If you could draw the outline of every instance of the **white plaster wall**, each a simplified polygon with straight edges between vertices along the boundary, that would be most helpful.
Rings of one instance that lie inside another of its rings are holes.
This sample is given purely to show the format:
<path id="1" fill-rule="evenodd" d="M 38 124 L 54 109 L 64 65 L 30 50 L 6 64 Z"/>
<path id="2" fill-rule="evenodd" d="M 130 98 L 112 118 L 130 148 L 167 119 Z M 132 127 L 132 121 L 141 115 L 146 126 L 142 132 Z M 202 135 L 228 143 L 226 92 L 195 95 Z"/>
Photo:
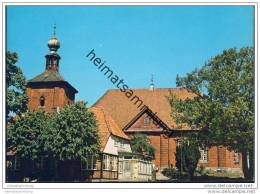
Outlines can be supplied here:
<path id="1" fill-rule="evenodd" d="M 106 153 L 116 155 L 118 155 L 119 150 L 120 151 L 127 152 L 132 152 L 131 149 L 131 147 L 129 141 L 127 141 L 121 138 L 111 135 L 109 138 L 107 143 L 103 152 Z M 123 145 L 123 147 L 120 146 L 120 144 L 117 144 L 117 146 L 115 146 L 115 141 L 121 142 Z"/>

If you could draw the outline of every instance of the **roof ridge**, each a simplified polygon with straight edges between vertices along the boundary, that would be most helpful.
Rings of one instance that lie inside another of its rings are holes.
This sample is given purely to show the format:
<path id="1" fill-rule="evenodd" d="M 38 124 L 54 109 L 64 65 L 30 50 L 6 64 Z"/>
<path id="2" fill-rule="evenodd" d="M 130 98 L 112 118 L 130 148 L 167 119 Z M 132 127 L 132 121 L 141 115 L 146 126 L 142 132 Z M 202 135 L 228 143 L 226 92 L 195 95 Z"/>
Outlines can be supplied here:
<path id="1" fill-rule="evenodd" d="M 154 88 L 154 90 L 153 91 L 158 90 L 175 89 L 174 90 L 184 89 L 185 88 L 175 87 L 171 87 L 173 88 L 167 87 L 165 88 Z M 130 90 L 145 90 L 153 92 L 150 90 L 148 89 L 150 88 L 127 88 Z M 106 92 L 106 93 L 110 91 L 122 91 L 119 89 L 111 88 L 113 89 L 108 89 Z"/>
<path id="2" fill-rule="evenodd" d="M 66 81 L 64 78 L 59 72 L 55 71 L 45 70 L 45 71 L 39 74 L 32 78 L 33 79 L 28 80 L 28 82 L 33 82 L 46 81 L 49 75 L 53 74 L 60 79 L 56 80 L 53 81 Z M 39 79 L 40 78 L 43 80 L 36 80 L 34 79 Z M 45 74 L 46 74 L 48 73 L 48 74 L 46 77 Z"/>
<path id="3" fill-rule="evenodd" d="M 171 118 L 171 109 L 168 98 L 172 92 L 179 99 L 184 100 L 188 98 L 192 98 L 196 95 L 184 88 L 159 88 L 152 91 L 147 89 L 143 90 L 141 89 L 133 90 L 134 95 L 138 96 L 142 100 L 142 104 L 148 106 L 153 113 L 157 112 L 157 116 L 167 127 L 172 129 L 176 125 L 175 121 Z M 93 106 L 102 106 L 108 113 L 108 115 L 112 117 L 114 121 L 121 130 L 125 128 L 128 124 L 140 111 L 136 105 L 136 100 L 132 100 L 129 98 L 125 97 L 124 93 L 120 91 L 120 89 L 111 89 L 106 91 L 106 92 Z M 109 121 L 111 126 L 114 125 Z"/>
<path id="4" fill-rule="evenodd" d="M 32 84 L 41 83 L 64 83 L 68 85 L 70 87 L 76 92 L 74 93 L 78 93 L 77 89 L 72 86 L 69 82 L 65 80 L 61 73 L 57 72 L 58 71 L 45 70 L 44 72 L 38 75 L 33 78 L 28 80 L 28 85 Z"/>
<path id="5" fill-rule="evenodd" d="M 103 99 L 110 90 L 111 89 L 107 90 L 95 103 L 90 107 L 95 107 L 96 105 L 97 104 Z"/>

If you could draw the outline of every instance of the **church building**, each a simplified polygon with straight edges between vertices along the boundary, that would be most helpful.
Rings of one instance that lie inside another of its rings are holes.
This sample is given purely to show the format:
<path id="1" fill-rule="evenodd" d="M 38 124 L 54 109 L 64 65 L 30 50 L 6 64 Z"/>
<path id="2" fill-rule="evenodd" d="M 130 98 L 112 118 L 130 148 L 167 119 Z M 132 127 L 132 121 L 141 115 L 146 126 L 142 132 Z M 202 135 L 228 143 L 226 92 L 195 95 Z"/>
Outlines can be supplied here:
<path id="1" fill-rule="evenodd" d="M 146 108 L 140 110 L 118 89 L 112 89 L 107 91 L 93 106 L 102 106 L 108 112 L 123 132 L 130 137 L 138 133 L 146 134 L 155 150 L 155 156 L 154 163 L 158 170 L 158 175 L 164 168 L 175 167 L 175 157 L 176 147 L 180 145 L 180 139 L 189 133 L 194 133 L 197 131 L 186 127 L 188 128 L 178 128 L 171 116 L 171 108 L 168 99 L 172 93 L 176 98 L 181 99 L 191 98 L 195 96 L 185 89 L 179 88 L 155 88 L 153 83 L 150 88 L 140 89 L 132 89 L 135 95 L 141 99 L 146 106 Z M 227 170 L 228 171 L 241 172 L 242 166 L 242 159 L 241 154 L 230 150 L 222 146 L 214 146 L 209 148 L 205 147 L 200 149 L 201 155 L 198 166 L 217 171 Z"/>
<path id="2" fill-rule="evenodd" d="M 152 171 L 156 170 L 159 178 L 161 176 L 161 172 L 164 168 L 175 167 L 176 162 L 175 157 L 176 147 L 180 145 L 180 139 L 190 133 L 197 132 L 189 128 L 178 128 L 171 116 L 171 107 L 168 100 L 171 94 L 180 99 L 192 98 L 195 95 L 182 88 L 155 88 L 152 82 L 150 87 L 142 89 L 131 89 L 143 102 L 146 106 L 140 110 L 118 89 L 110 89 L 88 110 L 93 112 L 98 122 L 98 132 L 101 145 L 99 157 L 89 156 L 89 160 L 85 163 L 79 162 L 77 172 L 80 181 L 99 180 L 117 179 L 122 180 L 147 181 L 152 178 Z M 52 38 L 48 41 L 49 53 L 45 56 L 46 60 L 45 71 L 39 75 L 28 81 L 27 90 L 27 94 L 29 98 L 28 107 L 29 111 L 35 111 L 41 109 L 47 112 L 58 112 L 66 105 L 74 103 L 75 96 L 79 91 L 63 78 L 59 72 L 60 62 L 61 58 L 57 52 L 60 47 L 60 43 L 54 31 Z M 216 171 L 221 170 L 241 171 L 242 167 L 242 163 L 241 154 L 228 149 L 222 146 L 215 146 L 208 148 L 206 147 L 200 148 L 201 156 L 198 166 L 211 169 Z M 131 145 L 131 138 L 136 134 L 145 134 L 149 139 L 151 144 L 155 149 L 155 157 L 152 159 L 132 152 Z M 15 156 L 14 158 L 10 176 L 14 176 L 22 168 Z M 43 161 L 40 165 L 44 165 Z"/>

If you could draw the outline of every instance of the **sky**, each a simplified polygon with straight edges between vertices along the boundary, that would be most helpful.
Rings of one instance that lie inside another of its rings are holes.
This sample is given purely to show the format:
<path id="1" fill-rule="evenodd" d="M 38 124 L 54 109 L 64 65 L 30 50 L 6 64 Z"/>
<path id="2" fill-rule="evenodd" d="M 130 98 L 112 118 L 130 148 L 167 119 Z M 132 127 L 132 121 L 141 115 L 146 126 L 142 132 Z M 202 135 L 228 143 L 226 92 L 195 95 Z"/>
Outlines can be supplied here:
<path id="1" fill-rule="evenodd" d="M 56 23 L 56 35 L 62 45 L 58 51 L 61 57 L 60 66 L 60 74 L 80 92 L 76 96 L 76 100 L 86 100 L 90 105 L 97 101 L 108 89 L 117 88 L 93 64 L 86 56 L 94 48 L 96 56 L 100 58 L 131 88 L 148 88 L 153 74 L 155 88 L 171 88 L 176 86 L 175 82 L 177 74 L 182 76 L 203 65 L 214 56 L 229 48 L 239 48 L 254 45 L 254 11 L 253 6 L 125 6 L 19 6 L 7 6 L 7 50 L 19 53 L 19 59 L 18 63 L 27 79 L 31 79 L 45 70 L 45 55 L 49 53 L 47 42 L 52 37 L 54 23 Z"/>

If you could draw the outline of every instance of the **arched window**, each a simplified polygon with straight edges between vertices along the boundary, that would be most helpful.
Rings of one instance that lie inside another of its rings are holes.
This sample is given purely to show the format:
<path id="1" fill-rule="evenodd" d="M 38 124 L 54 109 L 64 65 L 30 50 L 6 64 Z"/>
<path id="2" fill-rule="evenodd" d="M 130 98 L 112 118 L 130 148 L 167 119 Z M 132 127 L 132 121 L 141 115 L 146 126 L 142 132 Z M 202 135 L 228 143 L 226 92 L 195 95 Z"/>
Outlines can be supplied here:
<path id="1" fill-rule="evenodd" d="M 40 107 L 44 107 L 45 105 L 45 99 L 42 95 L 40 98 Z"/>

